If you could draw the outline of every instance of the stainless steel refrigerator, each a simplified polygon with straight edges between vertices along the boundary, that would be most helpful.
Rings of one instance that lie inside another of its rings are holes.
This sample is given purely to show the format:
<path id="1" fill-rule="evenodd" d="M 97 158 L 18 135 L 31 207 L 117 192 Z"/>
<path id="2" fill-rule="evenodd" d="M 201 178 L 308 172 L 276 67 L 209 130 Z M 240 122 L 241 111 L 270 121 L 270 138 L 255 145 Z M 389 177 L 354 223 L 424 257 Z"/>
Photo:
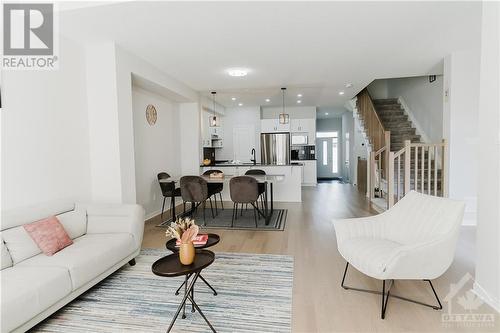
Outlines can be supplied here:
<path id="1" fill-rule="evenodd" d="M 261 133 L 261 163 L 271 165 L 285 165 L 290 164 L 290 133 Z"/>

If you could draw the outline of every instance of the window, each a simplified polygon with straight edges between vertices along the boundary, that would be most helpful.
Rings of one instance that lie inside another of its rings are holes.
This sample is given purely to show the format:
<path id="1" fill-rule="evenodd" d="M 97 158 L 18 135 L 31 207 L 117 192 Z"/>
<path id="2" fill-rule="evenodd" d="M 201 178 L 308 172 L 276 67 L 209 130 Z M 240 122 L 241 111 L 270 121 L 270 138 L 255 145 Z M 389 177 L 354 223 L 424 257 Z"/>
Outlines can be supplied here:
<path id="1" fill-rule="evenodd" d="M 325 167 L 328 163 L 328 156 L 327 141 L 323 141 L 323 151 L 322 162 Z"/>
<path id="2" fill-rule="evenodd" d="M 337 173 L 338 171 L 338 137 L 333 137 L 332 140 L 332 173 Z"/>
<path id="3" fill-rule="evenodd" d="M 317 132 L 317 138 L 333 138 L 333 137 L 337 138 L 338 136 L 338 132 L 334 131 L 336 132 Z"/>

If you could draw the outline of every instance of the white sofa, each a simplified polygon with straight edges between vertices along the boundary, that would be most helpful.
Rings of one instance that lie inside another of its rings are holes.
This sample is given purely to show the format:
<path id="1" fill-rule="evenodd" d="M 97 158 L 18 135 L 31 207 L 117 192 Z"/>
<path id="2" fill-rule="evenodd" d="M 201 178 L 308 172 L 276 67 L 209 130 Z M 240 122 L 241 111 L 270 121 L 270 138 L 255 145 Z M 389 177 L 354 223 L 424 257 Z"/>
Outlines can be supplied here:
<path id="1" fill-rule="evenodd" d="M 68 203 L 57 203 L 6 212 L 2 212 L 1 231 L 1 270 L 0 274 L 1 290 L 1 332 L 23 332 L 34 326 L 127 263 L 135 264 L 134 258 L 140 253 L 144 226 L 144 211 L 140 205 L 88 205 Z M 51 215 L 56 215 L 74 243 L 52 256 L 44 255 L 22 226 Z"/>

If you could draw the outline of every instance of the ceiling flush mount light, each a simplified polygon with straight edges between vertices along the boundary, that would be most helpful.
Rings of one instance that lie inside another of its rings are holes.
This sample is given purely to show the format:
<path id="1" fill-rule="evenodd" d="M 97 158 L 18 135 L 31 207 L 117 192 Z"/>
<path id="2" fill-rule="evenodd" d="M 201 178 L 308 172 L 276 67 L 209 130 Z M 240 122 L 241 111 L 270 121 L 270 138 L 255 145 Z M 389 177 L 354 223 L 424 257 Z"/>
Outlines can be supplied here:
<path id="1" fill-rule="evenodd" d="M 230 68 L 232 69 L 228 69 L 227 72 L 230 76 L 235 77 L 243 77 L 247 75 L 249 71 L 249 70 L 241 68 Z"/>
<path id="2" fill-rule="evenodd" d="M 339 91 L 339 95 L 344 95 L 344 91 Z"/>
<path id="3" fill-rule="evenodd" d="M 297 97 L 299 97 L 299 98 L 303 96 L 303 95 L 299 93 L 298 95 L 297 93 Z"/>
<path id="4" fill-rule="evenodd" d="M 325 115 L 328 116 L 330 114 L 327 112 L 325 112 Z"/>
<path id="5" fill-rule="evenodd" d="M 236 97 L 232 97 L 231 100 L 234 101 L 236 100 Z"/>
<path id="6" fill-rule="evenodd" d="M 346 88 L 350 88 L 354 85 L 351 83 L 346 83 L 345 86 Z"/>
<path id="7" fill-rule="evenodd" d="M 289 114 L 286 114 L 285 111 L 285 94 L 286 88 L 282 87 L 284 88 L 281 88 L 282 92 L 282 113 L 279 114 L 279 123 L 282 124 L 288 124 L 289 122 Z"/>
<path id="8" fill-rule="evenodd" d="M 270 101 L 270 99 L 268 98 L 264 100 L 269 103 Z"/>
<path id="9" fill-rule="evenodd" d="M 302 101 L 301 100 L 297 100 L 297 102 L 299 105 Z"/>
<path id="10" fill-rule="evenodd" d="M 243 103 L 239 103 L 238 106 L 243 106 Z"/>
<path id="11" fill-rule="evenodd" d="M 213 115 L 210 117 L 209 124 L 210 127 L 217 127 L 218 125 L 218 120 L 216 114 L 216 93 L 217 92 L 213 91 L 210 93 L 212 94 L 213 102 Z"/>

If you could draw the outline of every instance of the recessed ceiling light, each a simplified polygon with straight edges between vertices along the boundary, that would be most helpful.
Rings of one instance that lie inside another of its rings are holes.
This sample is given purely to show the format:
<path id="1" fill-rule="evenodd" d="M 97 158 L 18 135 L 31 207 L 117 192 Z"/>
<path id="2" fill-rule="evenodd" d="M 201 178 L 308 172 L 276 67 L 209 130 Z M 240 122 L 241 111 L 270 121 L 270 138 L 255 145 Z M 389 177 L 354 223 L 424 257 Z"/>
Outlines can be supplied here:
<path id="1" fill-rule="evenodd" d="M 297 103 L 300 104 L 301 102 L 301 100 L 297 100 Z"/>
<path id="2" fill-rule="evenodd" d="M 247 75 L 249 71 L 248 69 L 238 68 L 230 68 L 232 69 L 228 69 L 227 72 L 230 76 L 237 77 L 243 77 Z"/>
<path id="3" fill-rule="evenodd" d="M 231 100 L 234 101 L 236 100 L 236 97 L 232 97 Z"/>
<path id="4" fill-rule="evenodd" d="M 344 95 L 344 91 L 339 91 L 339 95 Z"/>
<path id="5" fill-rule="evenodd" d="M 298 96 L 299 98 L 303 96 L 302 94 L 297 94 L 297 98 Z"/>
<path id="6" fill-rule="evenodd" d="M 239 103 L 238 106 L 243 106 L 243 103 Z"/>
<path id="7" fill-rule="evenodd" d="M 264 100 L 267 102 L 270 102 L 270 99 L 268 98 Z"/>
<path id="8" fill-rule="evenodd" d="M 346 83 L 345 86 L 346 88 L 350 88 L 354 85 L 351 83 Z"/>
<path id="9" fill-rule="evenodd" d="M 327 112 L 325 112 L 325 115 L 329 115 L 329 113 Z"/>

